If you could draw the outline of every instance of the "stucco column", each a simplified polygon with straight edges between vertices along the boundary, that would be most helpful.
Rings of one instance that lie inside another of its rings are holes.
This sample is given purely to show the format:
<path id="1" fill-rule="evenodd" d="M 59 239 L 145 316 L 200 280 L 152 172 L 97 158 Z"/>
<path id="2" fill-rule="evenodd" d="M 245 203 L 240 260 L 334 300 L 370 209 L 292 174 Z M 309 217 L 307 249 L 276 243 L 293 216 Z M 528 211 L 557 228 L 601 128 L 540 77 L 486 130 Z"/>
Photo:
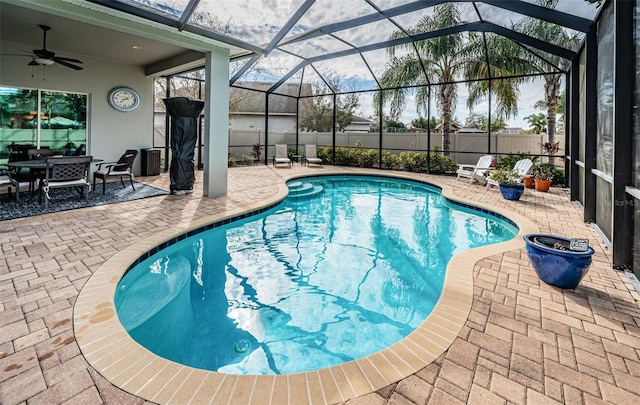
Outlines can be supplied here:
<path id="1" fill-rule="evenodd" d="M 203 193 L 204 197 L 213 197 L 227 194 L 228 145 L 229 117 L 229 50 L 217 48 L 205 54 L 206 83 L 205 88 L 205 126 L 203 136 L 203 161 L 204 159 Z"/>

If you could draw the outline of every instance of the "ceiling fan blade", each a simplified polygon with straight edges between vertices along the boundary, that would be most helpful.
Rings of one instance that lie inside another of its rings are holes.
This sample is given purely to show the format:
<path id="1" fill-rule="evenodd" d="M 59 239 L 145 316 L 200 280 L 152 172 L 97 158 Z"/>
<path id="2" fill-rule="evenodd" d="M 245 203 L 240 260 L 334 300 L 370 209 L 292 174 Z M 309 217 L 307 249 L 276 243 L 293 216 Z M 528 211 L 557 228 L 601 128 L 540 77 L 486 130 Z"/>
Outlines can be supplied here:
<path id="1" fill-rule="evenodd" d="M 54 56 L 56 54 L 52 52 L 47 50 L 48 49 L 42 49 L 38 50 L 34 49 L 33 52 L 36 56 L 47 59 L 52 59 Z"/>
<path id="2" fill-rule="evenodd" d="M 72 58 L 60 57 L 53 57 L 53 61 L 54 60 L 57 62 L 63 61 L 82 64 L 83 62 L 77 59 Z"/>
<path id="3" fill-rule="evenodd" d="M 61 58 L 55 58 L 54 56 L 53 60 L 61 65 L 71 68 L 75 70 L 83 70 L 83 67 L 77 66 L 66 61 L 62 60 L 59 59 Z"/>

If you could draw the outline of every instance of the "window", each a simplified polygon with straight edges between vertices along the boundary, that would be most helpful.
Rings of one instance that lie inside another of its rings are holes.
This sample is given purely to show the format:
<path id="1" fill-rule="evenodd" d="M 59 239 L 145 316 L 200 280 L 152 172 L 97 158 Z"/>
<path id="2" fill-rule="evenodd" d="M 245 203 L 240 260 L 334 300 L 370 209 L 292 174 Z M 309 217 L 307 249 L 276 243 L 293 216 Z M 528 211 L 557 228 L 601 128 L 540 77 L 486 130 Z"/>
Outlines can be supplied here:
<path id="1" fill-rule="evenodd" d="M 57 151 L 61 155 L 82 155 L 86 154 L 87 132 L 87 104 L 88 98 L 85 94 L 14 88 L 0 87 L 0 163 L 25 159 L 27 149 L 34 148 L 49 148 Z"/>

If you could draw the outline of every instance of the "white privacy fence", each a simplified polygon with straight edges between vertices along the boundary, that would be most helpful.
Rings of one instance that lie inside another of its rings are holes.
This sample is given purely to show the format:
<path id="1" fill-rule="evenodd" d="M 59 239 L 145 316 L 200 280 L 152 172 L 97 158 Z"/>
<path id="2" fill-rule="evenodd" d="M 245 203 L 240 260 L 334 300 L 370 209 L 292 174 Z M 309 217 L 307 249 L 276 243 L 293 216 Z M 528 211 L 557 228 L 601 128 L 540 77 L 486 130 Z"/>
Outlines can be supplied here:
<path id="1" fill-rule="evenodd" d="M 536 155 L 545 153 L 541 146 L 545 139 L 545 135 L 527 134 L 492 134 L 489 147 L 488 134 L 484 133 L 455 133 L 450 135 L 450 150 L 455 151 L 450 153 L 450 157 L 457 163 L 472 164 L 476 163 L 479 157 L 489 151 L 495 155 L 517 153 Z M 265 134 L 260 130 L 242 130 L 232 129 L 229 133 L 229 155 L 237 160 L 241 160 L 243 155 L 252 156 L 252 146 L 257 143 L 263 146 L 261 157 L 265 157 Z M 390 133 L 384 132 L 382 136 L 382 149 L 398 154 L 404 151 L 423 151 L 428 149 L 428 133 Z M 365 149 L 380 147 L 380 133 L 362 133 L 336 132 L 335 146 L 354 147 L 359 141 Z M 333 144 L 333 138 L 332 133 L 300 132 L 298 136 L 298 150 L 302 151 L 305 144 L 314 144 L 320 146 L 329 146 Z M 289 148 L 296 149 L 296 134 L 285 132 L 269 132 L 268 141 L 269 146 L 266 155 L 270 159 L 274 152 L 273 144 L 287 144 Z M 442 146 L 442 134 L 433 132 L 431 136 L 430 149 Z M 560 142 L 560 155 L 564 149 L 563 138 Z"/>

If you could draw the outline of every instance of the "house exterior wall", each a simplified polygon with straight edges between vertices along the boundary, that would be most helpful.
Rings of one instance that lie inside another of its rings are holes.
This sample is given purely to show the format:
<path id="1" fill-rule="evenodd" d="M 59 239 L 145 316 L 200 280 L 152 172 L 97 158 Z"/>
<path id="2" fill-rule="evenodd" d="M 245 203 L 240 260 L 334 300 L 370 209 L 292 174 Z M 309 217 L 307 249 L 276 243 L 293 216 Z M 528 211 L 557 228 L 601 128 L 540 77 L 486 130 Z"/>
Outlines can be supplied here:
<path id="1" fill-rule="evenodd" d="M 231 128 L 240 130 L 253 129 L 260 129 L 264 132 L 265 124 L 264 114 L 248 114 L 236 113 L 230 112 L 230 120 Z M 268 123 L 269 131 L 286 132 L 296 132 L 296 119 L 295 114 L 279 115 L 271 115 L 270 113 Z"/>
<path id="2" fill-rule="evenodd" d="M 117 160 L 126 149 L 138 149 L 152 147 L 153 125 L 153 78 L 145 76 L 143 68 L 97 60 L 86 57 L 64 54 L 69 57 L 75 57 L 83 61 L 84 70 L 76 71 L 57 64 L 44 67 L 28 67 L 29 57 L 0 57 L 0 86 L 82 93 L 88 94 L 87 131 L 87 154 L 106 161 Z M 139 107 L 133 112 L 119 112 L 110 107 L 107 101 L 107 94 L 113 87 L 122 85 L 132 87 L 140 94 L 141 100 Z M 2 41 L 0 47 L 4 53 L 22 53 L 23 45 Z M 134 163 L 134 173 L 140 174 L 140 157 Z"/>

